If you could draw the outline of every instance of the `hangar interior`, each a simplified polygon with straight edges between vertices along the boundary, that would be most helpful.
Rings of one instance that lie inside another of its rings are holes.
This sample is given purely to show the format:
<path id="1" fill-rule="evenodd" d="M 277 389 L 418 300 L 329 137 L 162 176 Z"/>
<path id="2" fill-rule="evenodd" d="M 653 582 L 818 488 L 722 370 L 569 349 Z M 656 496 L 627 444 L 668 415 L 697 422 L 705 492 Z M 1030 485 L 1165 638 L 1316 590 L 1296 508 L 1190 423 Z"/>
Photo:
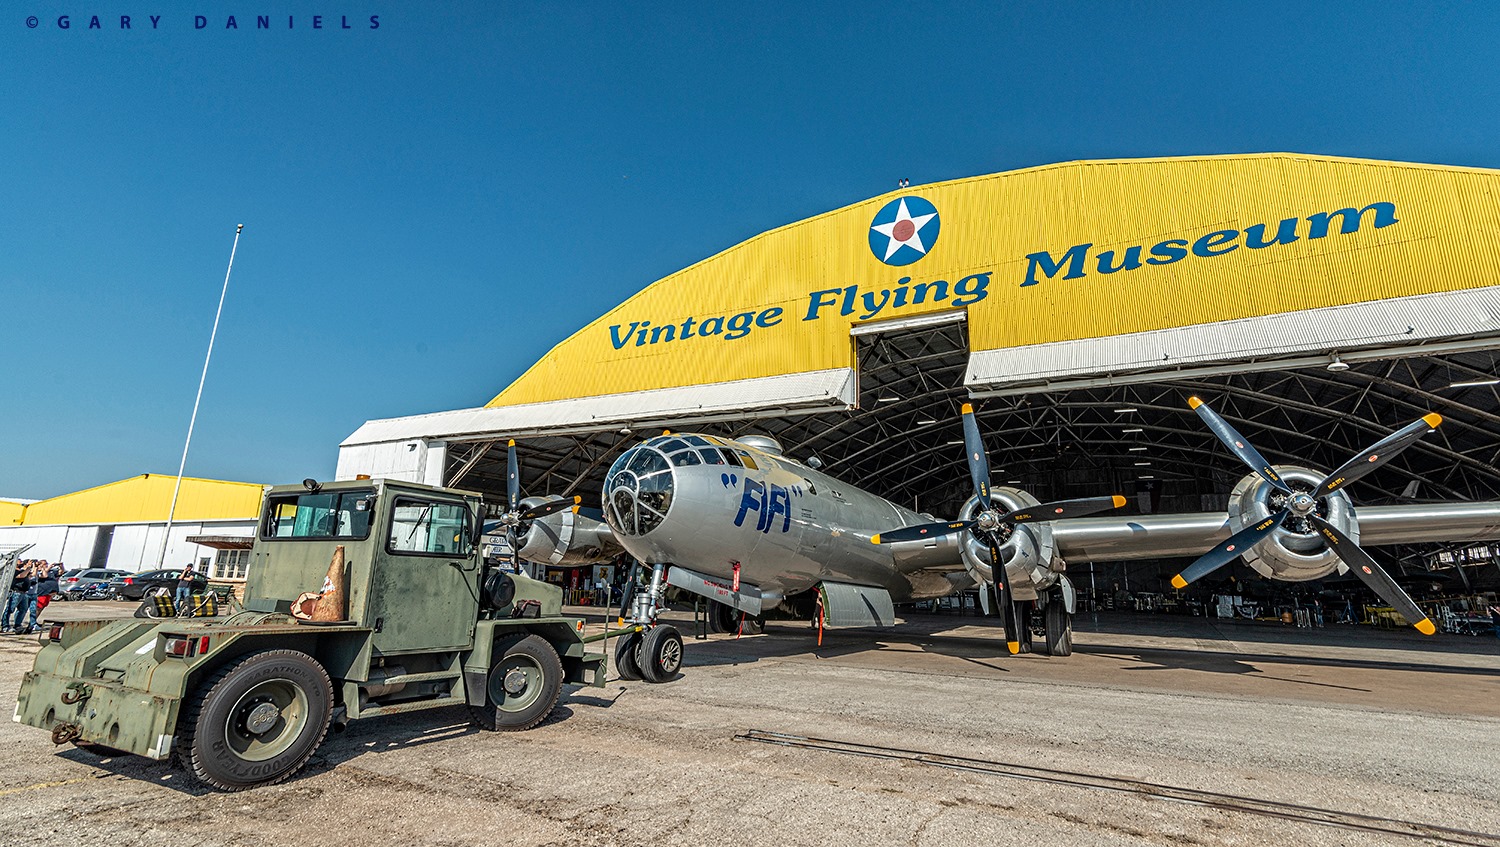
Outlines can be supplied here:
<path id="1" fill-rule="evenodd" d="M 994 483 L 1017 486 L 1044 500 L 1123 493 L 1132 513 L 1218 512 L 1246 471 L 1187 405 L 1190 395 L 1206 399 L 1272 462 L 1330 471 L 1384 436 L 1432 411 L 1444 416 L 1440 428 L 1349 488 L 1355 506 L 1500 500 L 1500 285 L 1500 221 L 1488 202 L 1500 174 L 1490 171 L 1288 154 L 1070 163 L 942 183 L 871 199 L 763 234 L 650 285 L 558 345 L 486 407 L 369 422 L 342 444 L 338 475 L 389 474 L 503 495 L 508 438 L 518 440 L 523 494 L 579 496 L 595 507 L 610 463 L 626 448 L 667 428 L 724 436 L 769 435 L 799 461 L 816 455 L 822 471 L 940 520 L 952 519 L 970 490 L 958 407 L 972 401 L 990 452 Z M 1376 547 L 1372 553 L 1395 574 L 1475 592 L 1500 588 L 1500 557 L 1491 542 Z M 907 201 L 946 221 L 913 256 L 876 249 L 884 215 L 908 215 Z M 694 316 L 738 313 L 765 330 L 733 344 L 688 335 Z M 1140 562 L 1109 574 L 1167 594 L 1174 563 Z M 857 314 L 877 294 L 898 296 L 904 312 Z M 947 302 L 949 282 L 978 296 Z M 923 303 L 916 278 L 943 294 Z M 1141 243 L 1163 237 L 1143 264 Z M 666 332 L 687 315 L 680 338 Z M 1219 576 L 1251 573 L 1238 563 Z M 726 285 L 751 274 L 756 286 Z"/>

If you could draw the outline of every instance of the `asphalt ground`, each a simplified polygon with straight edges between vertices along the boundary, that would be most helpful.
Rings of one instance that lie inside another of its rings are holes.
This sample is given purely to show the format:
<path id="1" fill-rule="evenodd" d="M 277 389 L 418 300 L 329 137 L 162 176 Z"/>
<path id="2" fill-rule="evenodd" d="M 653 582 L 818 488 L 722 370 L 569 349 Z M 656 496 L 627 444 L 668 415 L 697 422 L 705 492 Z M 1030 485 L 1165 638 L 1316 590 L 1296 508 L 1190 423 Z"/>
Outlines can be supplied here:
<path id="1" fill-rule="evenodd" d="M 236 795 L 205 792 L 179 771 L 134 757 L 102 759 L 69 747 L 54 748 L 41 729 L 0 724 L 0 845 L 559 845 L 696 845 L 728 841 L 787 845 L 950 844 L 1180 845 L 1500 843 L 1500 640 L 1339 627 L 1311 630 L 1170 616 L 1080 616 L 1073 657 L 1008 656 L 990 621 L 972 618 L 915 615 L 893 631 L 825 631 L 822 647 L 806 624 L 772 624 L 765 635 L 694 640 L 686 614 L 673 615 L 688 636 L 685 672 L 667 685 L 612 681 L 604 688 L 568 690 L 550 720 L 525 734 L 489 734 L 471 728 L 461 707 L 362 721 L 328 740 L 306 770 L 286 783 Z M 752 729 L 1068 772 L 1072 784 L 736 740 Z M 37 648 L 34 637 L 0 637 L 0 708 L 11 712 L 19 679 Z M 1145 781 L 1170 790 L 1211 791 L 1247 802 L 1225 808 L 1099 787 L 1097 777 Z M 1306 812 L 1272 817 L 1241 810 L 1249 801 L 1290 803 L 1343 814 L 1340 827 L 1311 823 Z M 54 604 L 55 618 L 128 614 L 133 604 Z M 1452 827 L 1425 841 L 1404 836 L 1411 823 Z"/>

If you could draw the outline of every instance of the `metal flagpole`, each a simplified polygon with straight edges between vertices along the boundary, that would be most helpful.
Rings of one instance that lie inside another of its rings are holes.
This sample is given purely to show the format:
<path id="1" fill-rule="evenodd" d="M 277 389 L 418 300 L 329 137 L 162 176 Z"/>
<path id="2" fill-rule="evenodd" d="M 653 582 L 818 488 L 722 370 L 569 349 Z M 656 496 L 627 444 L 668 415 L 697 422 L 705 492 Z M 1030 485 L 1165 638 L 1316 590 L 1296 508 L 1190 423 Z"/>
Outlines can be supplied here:
<path id="1" fill-rule="evenodd" d="M 158 568 L 165 568 L 164 563 L 184 471 L 200 401 L 221 315 L 239 237 L 243 229 L 243 224 L 238 224 L 215 318 L 193 409 L 171 503 L 158 559 Z"/>

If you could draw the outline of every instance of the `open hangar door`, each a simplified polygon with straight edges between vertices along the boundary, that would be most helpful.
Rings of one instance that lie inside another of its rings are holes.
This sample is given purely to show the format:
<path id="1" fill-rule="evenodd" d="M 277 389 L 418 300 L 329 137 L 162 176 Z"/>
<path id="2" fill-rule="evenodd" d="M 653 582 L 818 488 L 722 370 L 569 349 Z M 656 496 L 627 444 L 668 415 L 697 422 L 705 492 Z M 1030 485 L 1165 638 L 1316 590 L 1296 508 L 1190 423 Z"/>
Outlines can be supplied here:
<path id="1" fill-rule="evenodd" d="M 1272 462 L 1329 471 L 1385 435 L 1433 410 L 1444 416 L 1442 427 L 1349 489 L 1356 506 L 1500 499 L 1500 394 L 1496 391 L 1497 353 L 1482 349 L 1349 362 L 1325 357 L 1308 366 L 1275 370 L 1223 371 L 1130 384 L 972 397 L 964 378 L 969 359 L 966 323 L 954 316 L 852 337 L 858 364 L 858 398 L 856 407 L 836 412 L 748 413 L 718 420 L 670 419 L 517 439 L 523 495 L 581 495 L 584 507 L 597 507 L 606 471 L 622 450 L 667 428 L 724 436 L 769 435 L 800 461 L 816 455 L 825 472 L 903 505 L 949 520 L 970 492 L 959 415 L 960 404 L 973 401 L 994 464 L 993 481 L 1025 489 L 1043 501 L 1115 493 L 1127 495 L 1130 513 L 1221 512 L 1245 470 L 1189 408 L 1188 397 L 1204 397 Z M 1465 559 L 1472 567 L 1451 575 L 1474 590 L 1500 582 L 1500 566 L 1472 545 L 1421 545 L 1376 547 L 1376 555 L 1393 573 L 1416 580 L 1432 566 Z M 505 440 L 449 442 L 445 482 L 504 498 L 506 469 Z M 1122 579 L 1133 588 L 1166 592 L 1181 559 L 1090 568 L 1102 588 Z M 1220 572 L 1208 587 L 1253 574 L 1238 563 Z"/>

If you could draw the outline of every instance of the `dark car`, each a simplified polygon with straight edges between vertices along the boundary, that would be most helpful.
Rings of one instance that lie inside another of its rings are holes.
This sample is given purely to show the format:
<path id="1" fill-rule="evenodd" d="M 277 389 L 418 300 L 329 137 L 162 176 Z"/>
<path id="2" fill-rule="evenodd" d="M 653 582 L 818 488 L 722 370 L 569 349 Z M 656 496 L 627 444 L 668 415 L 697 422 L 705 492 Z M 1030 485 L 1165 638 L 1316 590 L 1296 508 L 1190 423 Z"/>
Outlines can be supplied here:
<path id="1" fill-rule="evenodd" d="M 119 600 L 141 600 L 144 596 L 164 593 L 170 596 L 175 593 L 181 568 L 145 571 L 139 573 L 118 576 L 109 582 L 111 598 Z M 195 573 L 193 589 L 200 592 L 206 586 L 208 581 L 201 573 Z"/>
<path id="2" fill-rule="evenodd" d="M 103 569 L 87 569 L 75 575 L 62 577 L 59 582 L 59 590 L 68 600 L 81 600 L 90 586 L 94 584 L 106 584 L 116 576 L 126 576 L 126 571 Z M 88 599 L 103 599 L 96 590 L 96 595 Z"/>

